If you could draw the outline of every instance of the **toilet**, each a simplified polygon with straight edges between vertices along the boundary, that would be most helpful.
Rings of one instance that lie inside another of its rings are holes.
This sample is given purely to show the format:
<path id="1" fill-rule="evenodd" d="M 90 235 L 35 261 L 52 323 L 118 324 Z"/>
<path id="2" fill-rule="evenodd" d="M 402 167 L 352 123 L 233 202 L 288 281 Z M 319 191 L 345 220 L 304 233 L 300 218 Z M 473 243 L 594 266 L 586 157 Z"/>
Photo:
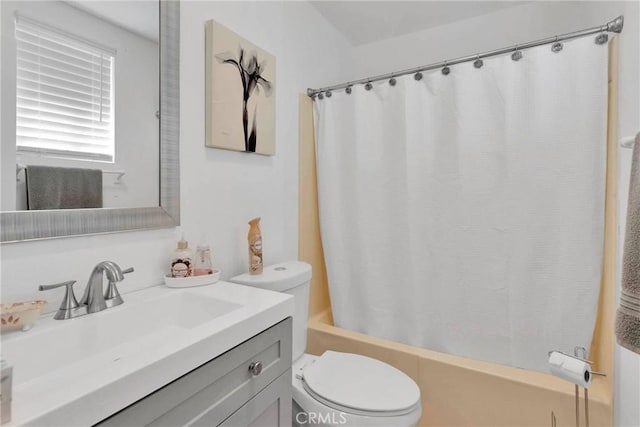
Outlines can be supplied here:
<path id="1" fill-rule="evenodd" d="M 295 297 L 295 312 L 293 320 L 293 365 L 292 370 L 293 426 L 359 426 L 409 427 L 416 425 L 421 415 L 420 391 L 416 383 L 401 371 L 381 361 L 361 355 L 331 351 L 327 351 L 321 356 L 305 354 L 306 344 L 311 266 L 305 262 L 291 261 L 266 267 L 261 275 L 245 274 L 231 278 L 231 282 L 289 294 Z"/>

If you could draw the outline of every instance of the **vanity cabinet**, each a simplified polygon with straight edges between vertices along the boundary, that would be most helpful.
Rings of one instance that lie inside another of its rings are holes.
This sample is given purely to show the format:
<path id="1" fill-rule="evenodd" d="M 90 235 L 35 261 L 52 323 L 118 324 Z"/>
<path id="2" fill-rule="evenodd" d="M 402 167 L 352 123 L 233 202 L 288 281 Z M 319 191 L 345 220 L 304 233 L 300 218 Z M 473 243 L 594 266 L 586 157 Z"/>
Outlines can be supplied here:
<path id="1" fill-rule="evenodd" d="M 292 319 L 287 318 L 154 392 L 96 425 L 103 427 L 158 426 L 222 426 L 229 427 L 252 426 L 291 426 L 291 388 Z"/>

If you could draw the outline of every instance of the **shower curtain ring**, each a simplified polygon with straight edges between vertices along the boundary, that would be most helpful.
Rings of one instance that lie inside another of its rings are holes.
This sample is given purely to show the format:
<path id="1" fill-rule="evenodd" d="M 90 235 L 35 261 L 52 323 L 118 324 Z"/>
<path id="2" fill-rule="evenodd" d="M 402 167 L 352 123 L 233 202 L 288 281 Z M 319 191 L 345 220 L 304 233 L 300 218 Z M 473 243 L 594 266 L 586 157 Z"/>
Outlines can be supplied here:
<path id="1" fill-rule="evenodd" d="M 416 81 L 420 81 L 423 77 L 423 76 L 422 72 L 419 71 L 415 73 L 414 78 Z"/>
<path id="2" fill-rule="evenodd" d="M 444 76 L 445 74 L 445 76 L 450 74 L 450 69 L 448 65 L 448 61 L 445 61 L 444 66 L 441 71 Z"/>
<path id="3" fill-rule="evenodd" d="M 557 53 L 558 53 L 563 50 L 563 44 L 559 42 L 555 42 L 551 47 L 552 52 Z"/>
<path id="4" fill-rule="evenodd" d="M 474 62 L 473 64 L 475 68 L 479 69 L 480 68 L 483 66 L 483 61 L 484 60 L 480 59 L 480 55 L 479 54 L 475 57 L 477 58 Z"/>
<path id="5" fill-rule="evenodd" d="M 349 82 L 346 88 L 345 87 L 345 91 L 347 94 L 351 94 L 352 92 L 352 84 Z"/>
<path id="6" fill-rule="evenodd" d="M 551 48 L 552 52 L 557 53 L 563 50 L 563 44 L 560 42 L 558 42 L 558 37 L 556 34 L 555 39 L 555 43 L 552 44 Z"/>
<path id="7" fill-rule="evenodd" d="M 393 75 L 392 75 L 389 81 L 389 85 L 391 86 L 395 86 L 397 82 L 397 81 Z"/>
<path id="8" fill-rule="evenodd" d="M 515 45 L 515 50 L 511 56 L 511 59 L 514 61 L 519 61 L 523 56 L 522 52 L 520 51 L 518 45 Z"/>
<path id="9" fill-rule="evenodd" d="M 602 29 L 601 27 L 601 32 L 596 36 L 595 41 L 596 44 L 601 45 L 606 44 L 608 40 L 608 35 L 604 30 L 604 26 Z"/>
<path id="10" fill-rule="evenodd" d="M 370 91 L 372 89 L 372 85 L 370 81 L 365 84 L 365 90 Z"/>

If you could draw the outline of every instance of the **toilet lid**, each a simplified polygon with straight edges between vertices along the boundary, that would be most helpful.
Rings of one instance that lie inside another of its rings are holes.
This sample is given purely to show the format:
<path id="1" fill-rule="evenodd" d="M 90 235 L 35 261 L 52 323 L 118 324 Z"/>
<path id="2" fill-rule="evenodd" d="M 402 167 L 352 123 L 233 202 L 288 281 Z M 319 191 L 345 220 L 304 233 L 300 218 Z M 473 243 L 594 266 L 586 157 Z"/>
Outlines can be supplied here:
<path id="1" fill-rule="evenodd" d="M 416 383 L 409 377 L 399 370 L 381 361 L 361 355 L 327 351 L 313 363 L 305 367 L 302 373 L 305 389 L 315 398 L 333 408 L 357 414 L 388 416 L 405 414 L 412 411 L 419 404 L 420 396 L 420 391 Z"/>

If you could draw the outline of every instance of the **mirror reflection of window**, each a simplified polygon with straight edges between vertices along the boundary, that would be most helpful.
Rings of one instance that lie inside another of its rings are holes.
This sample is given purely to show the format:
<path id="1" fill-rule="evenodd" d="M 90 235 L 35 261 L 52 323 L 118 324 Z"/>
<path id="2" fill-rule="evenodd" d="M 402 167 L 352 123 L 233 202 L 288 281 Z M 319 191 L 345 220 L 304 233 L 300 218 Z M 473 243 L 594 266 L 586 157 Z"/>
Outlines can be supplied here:
<path id="1" fill-rule="evenodd" d="M 118 1 L 84 0 L 46 1 L 1 0 L 2 49 L 1 54 L 2 113 L 15 118 L 15 125 L 0 128 L 1 163 L 0 211 L 50 209 L 159 207 L 160 143 L 160 120 L 156 115 L 160 102 L 159 65 L 159 1 Z M 37 183 L 37 176 L 47 185 Z M 54 178 L 59 180 L 57 186 L 53 186 Z"/>
<path id="2" fill-rule="evenodd" d="M 16 145 L 18 153 L 29 152 L 87 160 L 114 161 L 114 82 L 115 50 L 101 46 L 97 43 L 72 34 L 23 17 L 16 17 L 16 59 L 17 69 L 16 90 Z"/>

